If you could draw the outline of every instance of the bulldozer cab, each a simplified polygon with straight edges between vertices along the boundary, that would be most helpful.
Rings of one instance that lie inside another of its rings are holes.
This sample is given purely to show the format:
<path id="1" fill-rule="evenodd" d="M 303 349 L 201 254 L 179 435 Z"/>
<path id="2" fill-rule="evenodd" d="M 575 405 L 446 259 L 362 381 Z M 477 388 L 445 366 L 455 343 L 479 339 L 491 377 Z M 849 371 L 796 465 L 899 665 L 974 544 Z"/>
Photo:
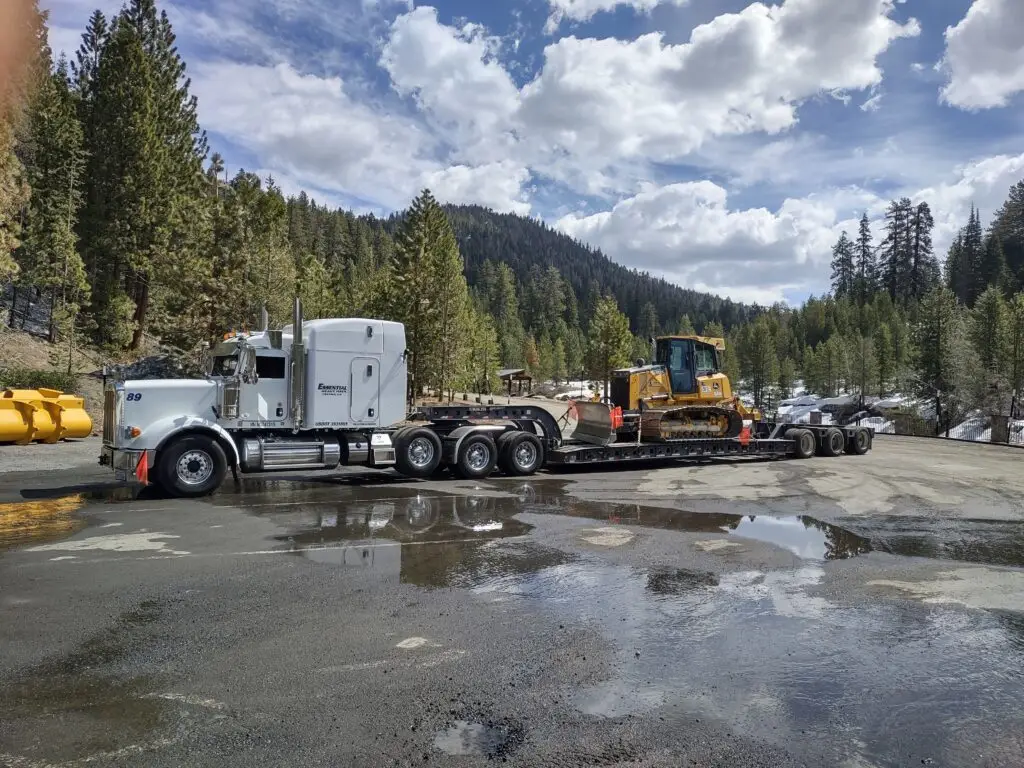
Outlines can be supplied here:
<path id="1" fill-rule="evenodd" d="M 709 339 L 702 337 L 663 337 L 656 340 L 655 349 L 655 362 L 668 370 L 672 395 L 695 394 L 698 390 L 698 377 L 713 374 L 719 370 L 718 351 L 724 348 L 724 341 L 717 339 Z"/>

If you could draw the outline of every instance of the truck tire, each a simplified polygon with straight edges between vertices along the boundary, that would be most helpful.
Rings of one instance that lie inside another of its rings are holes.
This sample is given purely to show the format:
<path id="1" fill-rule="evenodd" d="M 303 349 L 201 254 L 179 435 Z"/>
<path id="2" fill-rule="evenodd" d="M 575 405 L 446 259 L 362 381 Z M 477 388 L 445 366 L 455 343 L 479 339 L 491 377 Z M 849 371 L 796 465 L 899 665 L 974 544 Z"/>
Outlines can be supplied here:
<path id="1" fill-rule="evenodd" d="M 518 431 L 502 435 L 498 442 L 498 463 L 504 473 L 511 476 L 529 476 L 537 472 L 543 464 L 544 456 L 544 446 L 536 435 L 526 432 Z"/>
<path id="2" fill-rule="evenodd" d="M 396 467 L 401 474 L 414 478 L 427 478 L 436 471 L 441 461 L 441 439 L 432 429 L 424 427 L 411 427 L 399 431 L 394 437 L 394 446 L 396 454 Z"/>
<path id="3" fill-rule="evenodd" d="M 835 457 L 842 454 L 845 446 L 845 438 L 841 430 L 831 427 L 820 434 L 820 442 L 819 451 L 822 456 L 831 457 Z"/>
<path id="4" fill-rule="evenodd" d="M 191 434 L 174 440 L 158 452 L 156 474 L 159 487 L 166 493 L 175 497 L 194 498 L 210 494 L 222 483 L 227 471 L 227 460 L 224 450 L 215 438 L 200 434 Z"/>
<path id="5" fill-rule="evenodd" d="M 870 450 L 871 444 L 871 435 L 869 430 L 865 428 L 857 428 L 846 442 L 846 453 L 856 455 L 864 455 Z"/>
<path id="6" fill-rule="evenodd" d="M 455 468 L 458 475 L 465 479 L 481 479 L 490 475 L 496 465 L 498 456 L 496 444 L 490 436 L 482 433 L 466 436 L 459 445 Z"/>
<path id="7" fill-rule="evenodd" d="M 794 457 L 801 459 L 811 458 L 815 454 L 816 442 L 814 433 L 810 430 L 798 428 L 793 428 L 785 431 L 785 438 L 794 441 Z"/>

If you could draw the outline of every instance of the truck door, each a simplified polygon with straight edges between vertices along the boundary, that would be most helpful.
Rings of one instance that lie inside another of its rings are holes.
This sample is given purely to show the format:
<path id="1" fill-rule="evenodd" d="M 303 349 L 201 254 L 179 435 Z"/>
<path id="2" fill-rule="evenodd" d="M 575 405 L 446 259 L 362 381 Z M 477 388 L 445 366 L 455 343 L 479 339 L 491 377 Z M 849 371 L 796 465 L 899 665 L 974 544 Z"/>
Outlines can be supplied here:
<path id="1" fill-rule="evenodd" d="M 286 376 L 286 360 L 283 354 L 261 350 L 256 356 L 256 368 L 257 380 L 255 384 L 242 384 L 239 417 L 244 426 L 268 426 L 273 427 L 283 425 L 288 413 L 288 382 Z"/>
<path id="2" fill-rule="evenodd" d="M 355 357 L 351 364 L 351 403 L 350 419 L 356 423 L 377 423 L 378 417 L 379 384 L 380 380 L 379 362 L 376 358 L 360 357 Z"/>

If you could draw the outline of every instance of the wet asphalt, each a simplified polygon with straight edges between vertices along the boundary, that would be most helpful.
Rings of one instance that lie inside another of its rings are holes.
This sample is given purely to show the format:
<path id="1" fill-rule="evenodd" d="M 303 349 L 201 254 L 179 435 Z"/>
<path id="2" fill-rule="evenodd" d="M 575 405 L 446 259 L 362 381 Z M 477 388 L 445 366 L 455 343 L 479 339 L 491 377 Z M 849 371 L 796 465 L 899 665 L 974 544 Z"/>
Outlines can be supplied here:
<path id="1" fill-rule="evenodd" d="M 201 501 L 181 501 L 111 485 L 97 468 L 83 466 L 45 473 L 0 474 L 0 766 L 386 766 L 390 765 L 643 766 L 1022 766 L 1024 758 L 1024 451 L 920 440 L 879 440 L 869 456 L 805 461 L 726 461 L 508 479 L 407 481 L 388 471 L 251 477 Z"/>

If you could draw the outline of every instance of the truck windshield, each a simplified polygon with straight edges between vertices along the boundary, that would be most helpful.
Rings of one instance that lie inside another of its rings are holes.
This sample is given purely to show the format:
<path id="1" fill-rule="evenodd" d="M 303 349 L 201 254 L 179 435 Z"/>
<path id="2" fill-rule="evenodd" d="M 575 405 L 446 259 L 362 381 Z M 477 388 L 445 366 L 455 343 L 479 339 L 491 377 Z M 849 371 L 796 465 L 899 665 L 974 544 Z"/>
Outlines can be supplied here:
<path id="1" fill-rule="evenodd" d="M 211 370 L 211 375 L 225 377 L 234 375 L 238 362 L 238 352 L 230 355 L 217 356 L 213 358 Z"/>

